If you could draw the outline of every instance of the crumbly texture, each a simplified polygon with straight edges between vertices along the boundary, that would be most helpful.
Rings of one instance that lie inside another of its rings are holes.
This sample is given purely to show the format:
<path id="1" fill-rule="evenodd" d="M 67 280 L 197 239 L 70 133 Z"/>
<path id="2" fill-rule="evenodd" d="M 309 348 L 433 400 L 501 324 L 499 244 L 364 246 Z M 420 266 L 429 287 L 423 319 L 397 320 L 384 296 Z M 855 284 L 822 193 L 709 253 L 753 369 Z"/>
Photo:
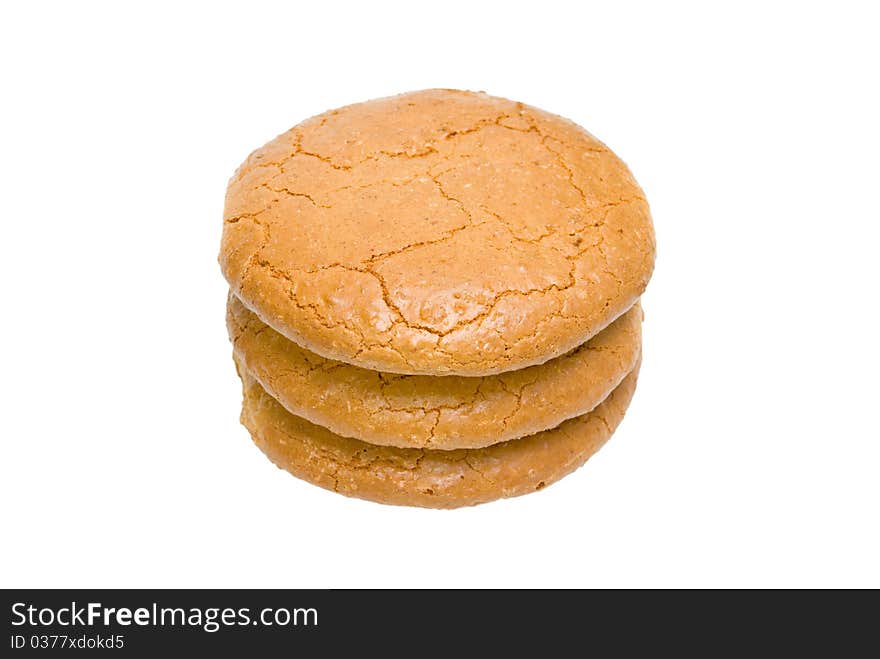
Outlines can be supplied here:
<path id="1" fill-rule="evenodd" d="M 478 93 L 448 90 L 426 90 L 344 107 L 309 119 L 250 154 L 228 185 L 220 263 L 234 293 L 268 325 L 303 347 L 322 356 L 379 371 L 409 374 L 482 376 L 522 368 L 562 355 L 588 340 L 631 307 L 647 285 L 654 263 L 654 236 L 647 201 L 626 166 L 603 144 L 569 120 L 515 102 Z"/>
<path id="2" fill-rule="evenodd" d="M 279 467 L 304 480 L 342 494 L 388 504 L 441 508 L 456 508 L 529 493 L 542 489 L 578 468 L 607 441 L 624 415 L 636 386 L 638 365 L 606 399 L 590 413 L 568 420 L 555 429 L 485 448 L 448 451 L 381 447 L 343 437 L 288 412 L 243 369 L 238 367 L 244 386 L 242 422 L 248 429 L 258 447 Z"/>
<path id="3" fill-rule="evenodd" d="M 232 294 L 227 304 L 227 325 L 236 358 L 261 386 L 290 412 L 341 435 L 380 445 L 438 449 L 477 448 L 540 432 L 593 409 L 632 371 L 640 352 L 642 311 L 638 304 L 589 341 L 569 353 L 545 363 L 512 372 L 482 377 L 403 375 L 373 371 L 327 359 L 305 350 L 265 325 Z"/>

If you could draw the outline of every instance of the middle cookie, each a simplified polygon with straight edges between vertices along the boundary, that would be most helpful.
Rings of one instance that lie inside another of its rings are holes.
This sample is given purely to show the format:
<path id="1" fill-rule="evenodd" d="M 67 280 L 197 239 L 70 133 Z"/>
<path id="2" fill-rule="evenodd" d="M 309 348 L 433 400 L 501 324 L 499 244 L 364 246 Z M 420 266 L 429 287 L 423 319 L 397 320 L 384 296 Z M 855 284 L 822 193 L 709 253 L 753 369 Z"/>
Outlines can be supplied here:
<path id="1" fill-rule="evenodd" d="M 540 365 L 485 377 L 403 375 L 382 373 L 323 358 L 308 351 L 268 327 L 236 297 L 230 293 L 227 309 L 227 326 L 235 354 L 262 387 L 292 413 L 341 435 L 378 445 L 440 449 L 479 448 L 539 432 L 594 409 L 634 367 L 640 354 L 642 312 L 638 303 L 592 339 L 571 352 Z"/>

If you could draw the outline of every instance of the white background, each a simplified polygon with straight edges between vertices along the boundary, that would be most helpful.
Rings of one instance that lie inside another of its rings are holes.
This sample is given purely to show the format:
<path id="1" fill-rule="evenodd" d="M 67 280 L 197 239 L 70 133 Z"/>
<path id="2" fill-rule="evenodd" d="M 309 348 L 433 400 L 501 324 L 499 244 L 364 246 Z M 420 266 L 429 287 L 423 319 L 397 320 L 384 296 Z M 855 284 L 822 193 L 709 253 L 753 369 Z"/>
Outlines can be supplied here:
<path id="1" fill-rule="evenodd" d="M 0 586 L 187 587 L 546 586 L 880 586 L 878 365 L 878 40 L 870 3 L 731 3 L 726 11 L 710 3 L 405 2 L 341 4 L 315 1 L 308 3 L 143 3 L 6 3 L 0 17 L 2 72 L 2 413 Z M 435 85 L 489 91 L 569 116 L 608 143 L 631 166 L 652 204 L 658 239 L 658 267 L 645 299 L 645 365 L 631 410 L 613 440 L 578 473 L 535 495 L 453 512 L 386 507 L 335 495 L 300 482 L 270 465 L 238 422 L 240 394 L 224 326 L 225 283 L 217 265 L 225 182 L 248 152 L 309 115 L 352 102 Z"/>

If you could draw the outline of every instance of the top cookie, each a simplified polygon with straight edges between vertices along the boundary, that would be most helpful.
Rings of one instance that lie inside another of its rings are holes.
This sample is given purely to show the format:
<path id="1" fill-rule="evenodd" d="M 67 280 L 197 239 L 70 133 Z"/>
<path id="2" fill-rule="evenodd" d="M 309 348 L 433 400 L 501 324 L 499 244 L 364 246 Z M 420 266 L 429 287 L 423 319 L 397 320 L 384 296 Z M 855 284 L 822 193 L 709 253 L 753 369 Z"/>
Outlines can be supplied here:
<path id="1" fill-rule="evenodd" d="M 236 172 L 227 190 L 220 265 L 235 294 L 267 324 L 303 347 L 325 357 L 380 371 L 414 374 L 482 376 L 538 364 L 565 353 L 589 339 L 632 306 L 646 286 L 654 265 L 654 237 L 647 202 L 628 169 L 607 147 L 572 122 L 526 105 L 478 93 L 449 90 L 426 90 L 349 106 L 308 119 L 251 154 Z"/>

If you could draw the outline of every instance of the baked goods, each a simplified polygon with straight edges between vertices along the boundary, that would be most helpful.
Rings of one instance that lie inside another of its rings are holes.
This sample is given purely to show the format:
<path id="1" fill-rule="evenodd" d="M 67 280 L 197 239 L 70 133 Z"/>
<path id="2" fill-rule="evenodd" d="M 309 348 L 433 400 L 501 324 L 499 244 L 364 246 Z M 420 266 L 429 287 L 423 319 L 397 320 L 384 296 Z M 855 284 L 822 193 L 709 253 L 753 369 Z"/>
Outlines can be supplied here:
<path id="1" fill-rule="evenodd" d="M 373 371 L 323 358 L 296 345 L 265 325 L 234 296 L 230 296 L 227 307 L 227 324 L 236 358 L 270 395 L 277 399 L 287 410 L 337 434 L 380 445 L 436 449 L 477 448 L 539 432 L 591 410 L 607 396 L 633 368 L 640 352 L 642 312 L 638 304 L 586 343 L 567 354 L 540 365 L 485 377 L 398 375 Z"/>
<path id="2" fill-rule="evenodd" d="M 571 122 L 529 106 L 481 94 L 448 90 L 427 90 L 349 106 L 307 120 L 251 154 L 228 185 L 220 263 L 234 293 L 267 324 L 301 346 L 324 357 L 375 370 L 407 374 L 484 376 L 542 363 L 582 344 L 631 307 L 643 291 L 654 267 L 654 238 L 647 202 L 628 169 L 605 145 Z"/>
<path id="3" fill-rule="evenodd" d="M 578 468 L 607 441 L 623 417 L 635 390 L 638 368 L 628 375 L 606 399 L 590 413 L 569 420 L 550 430 L 480 449 L 441 450 L 407 449 L 377 446 L 337 435 L 288 412 L 239 366 L 244 390 L 244 401 L 241 419 L 250 432 L 257 446 L 279 467 L 302 479 L 338 493 L 388 504 L 441 508 L 456 508 L 524 494 L 542 489 Z"/>
<path id="4" fill-rule="evenodd" d="M 626 166 L 601 142 L 572 122 L 530 106 L 481 93 L 433 89 L 351 105 L 306 120 L 252 153 L 238 169 L 228 185 L 219 263 L 229 286 L 227 326 L 245 393 L 241 419 L 257 444 L 277 465 L 306 480 L 344 494 L 392 504 L 453 508 L 536 491 L 577 468 L 611 436 L 632 398 L 641 359 L 641 297 L 654 269 L 655 241 L 647 200 Z"/>

